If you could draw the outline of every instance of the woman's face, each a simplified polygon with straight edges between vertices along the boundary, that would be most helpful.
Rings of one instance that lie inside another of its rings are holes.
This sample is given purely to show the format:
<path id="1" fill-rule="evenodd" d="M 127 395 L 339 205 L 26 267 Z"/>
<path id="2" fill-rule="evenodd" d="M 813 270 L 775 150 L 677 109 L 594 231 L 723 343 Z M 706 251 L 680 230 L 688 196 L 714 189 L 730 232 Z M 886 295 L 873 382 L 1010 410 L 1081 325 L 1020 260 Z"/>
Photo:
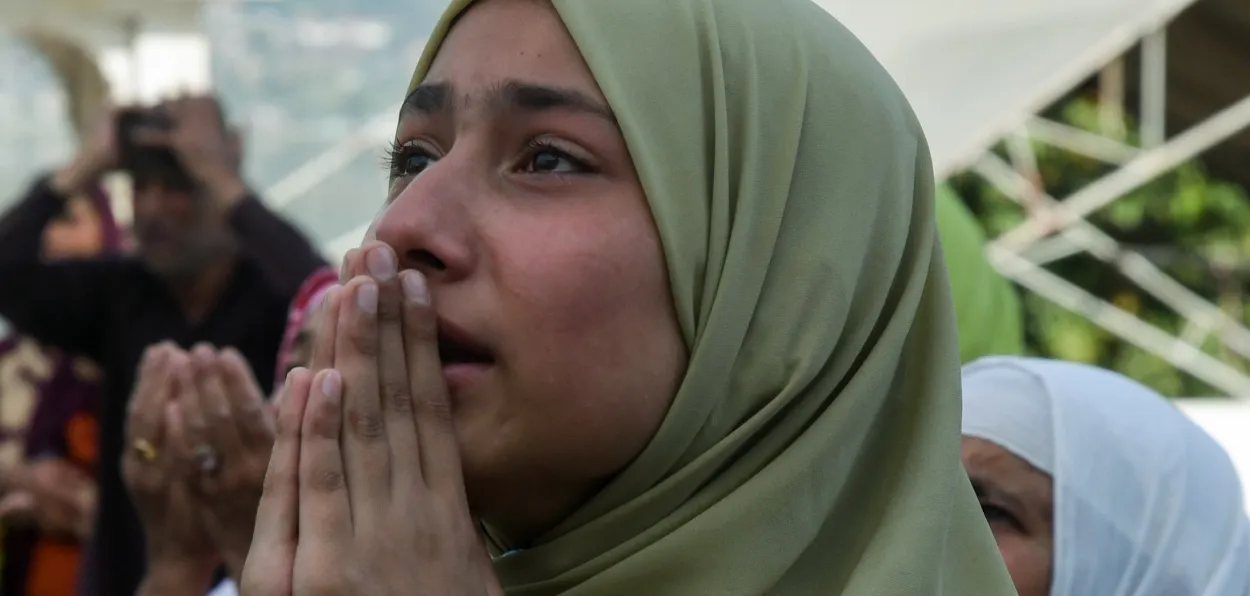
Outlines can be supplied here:
<path id="1" fill-rule="evenodd" d="M 375 237 L 395 248 L 403 267 L 420 269 L 429 279 L 442 333 L 444 374 L 451 389 L 471 505 L 477 514 L 512 537 L 529 538 L 559 522 L 639 453 L 659 426 L 687 365 L 685 347 L 673 310 L 662 247 L 622 133 L 600 89 L 551 5 L 537 0 L 483 0 L 463 14 L 442 45 L 423 85 L 406 100 L 397 129 L 387 204 L 374 225 Z"/>
<path id="2" fill-rule="evenodd" d="M 999 548 L 1020 596 L 1047 596 L 1050 591 L 1053 554 L 1052 478 L 996 444 L 979 438 L 964 437 L 962 443 L 962 461 L 975 489 L 985 516 L 995 536 Z"/>

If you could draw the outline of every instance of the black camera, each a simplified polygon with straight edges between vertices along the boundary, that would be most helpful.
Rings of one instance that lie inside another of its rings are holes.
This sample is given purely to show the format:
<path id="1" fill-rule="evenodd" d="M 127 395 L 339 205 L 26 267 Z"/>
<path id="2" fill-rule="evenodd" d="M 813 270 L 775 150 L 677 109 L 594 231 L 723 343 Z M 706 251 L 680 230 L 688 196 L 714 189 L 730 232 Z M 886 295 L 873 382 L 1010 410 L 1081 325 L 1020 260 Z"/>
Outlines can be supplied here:
<path id="1" fill-rule="evenodd" d="M 131 174 L 138 186 L 155 183 L 177 190 L 193 190 L 194 184 L 171 148 L 145 145 L 137 140 L 144 131 L 167 132 L 172 131 L 176 124 L 170 115 L 162 108 L 129 108 L 118 113 L 116 124 L 117 144 L 122 169 Z"/>

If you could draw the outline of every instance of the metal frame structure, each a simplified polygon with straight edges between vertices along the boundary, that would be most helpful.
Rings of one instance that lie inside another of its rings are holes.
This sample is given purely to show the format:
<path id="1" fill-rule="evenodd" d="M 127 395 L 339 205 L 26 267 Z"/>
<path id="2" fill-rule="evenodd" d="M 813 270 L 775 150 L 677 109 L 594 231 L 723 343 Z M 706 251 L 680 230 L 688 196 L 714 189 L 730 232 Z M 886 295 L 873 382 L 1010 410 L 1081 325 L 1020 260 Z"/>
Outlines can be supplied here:
<path id="1" fill-rule="evenodd" d="M 1184 287 L 1138 253 L 1125 248 L 1084 218 L 1249 127 L 1250 97 L 1243 99 L 1170 139 L 1165 137 L 1167 26 L 1143 38 L 1141 45 L 1141 148 L 1122 143 L 1116 130 L 1097 135 L 1035 117 L 1007 140 L 1011 163 L 987 152 L 970 169 L 1027 209 L 1027 220 L 993 241 L 987 250 L 991 262 L 1004 274 L 1031 291 L 1151 353 L 1233 397 L 1250 400 L 1250 375 L 1201 351 L 1201 344 L 1213 334 L 1227 351 L 1250 360 L 1250 333 L 1239 315 L 1231 315 Z M 1045 263 L 1078 252 L 1086 252 L 1112 267 L 1186 320 L 1188 326 L 1179 336 L 1167 332 L 1101 300 L 1042 268 Z M 1044 142 L 1118 167 L 1113 171 L 1061 201 L 1049 196 L 1041 184 L 1031 150 L 1031 141 Z"/>

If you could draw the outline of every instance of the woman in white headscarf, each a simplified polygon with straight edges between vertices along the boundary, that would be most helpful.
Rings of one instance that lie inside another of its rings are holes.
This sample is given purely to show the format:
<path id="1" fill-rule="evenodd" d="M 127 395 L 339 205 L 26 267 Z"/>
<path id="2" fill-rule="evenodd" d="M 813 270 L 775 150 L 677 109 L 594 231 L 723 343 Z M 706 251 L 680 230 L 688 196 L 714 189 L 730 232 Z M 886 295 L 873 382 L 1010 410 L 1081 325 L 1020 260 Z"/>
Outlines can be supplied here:
<path id="1" fill-rule="evenodd" d="M 1244 596 L 1250 593 L 1250 530 L 1238 477 L 1228 456 L 1216 442 L 1157 393 L 1116 373 L 1084 365 L 1026 358 L 990 358 L 964 367 L 963 460 L 1021 596 Z"/>

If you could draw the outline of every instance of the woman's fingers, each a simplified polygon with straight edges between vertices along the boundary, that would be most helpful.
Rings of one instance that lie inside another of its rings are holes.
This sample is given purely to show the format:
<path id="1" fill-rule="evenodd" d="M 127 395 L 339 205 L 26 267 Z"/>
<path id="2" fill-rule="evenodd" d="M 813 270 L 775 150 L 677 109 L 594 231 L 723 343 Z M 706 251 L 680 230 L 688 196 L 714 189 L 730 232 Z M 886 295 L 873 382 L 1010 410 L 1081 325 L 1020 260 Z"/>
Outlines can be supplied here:
<path id="1" fill-rule="evenodd" d="M 343 262 L 340 272 L 340 283 L 346 284 L 352 278 L 368 274 L 365 261 L 366 247 L 362 246 L 361 248 L 351 249 L 346 253 Z"/>
<path id="2" fill-rule="evenodd" d="M 171 344 L 163 343 L 148 348 L 145 352 L 139 368 L 136 388 L 131 398 L 127 426 L 128 449 L 156 448 L 161 440 L 162 414 L 159 404 L 170 395 L 170 357 L 174 349 Z"/>
<path id="3" fill-rule="evenodd" d="M 300 433 L 299 478 L 299 514 L 298 525 L 300 539 L 313 543 L 334 544 L 350 539 L 353 534 L 352 506 L 348 493 L 340 441 L 343 424 L 342 402 L 343 396 L 343 384 L 341 374 L 333 369 L 318 371 L 313 380 L 309 399 L 305 409 Z"/>
<path id="4" fill-rule="evenodd" d="M 328 289 L 320 307 L 324 309 L 321 320 L 321 327 L 315 335 L 310 368 L 314 372 L 329 368 L 334 366 L 337 322 L 339 316 L 342 286 L 336 286 Z"/>
<path id="5" fill-rule="evenodd" d="M 402 273 L 404 338 L 407 367 L 414 406 L 414 415 L 419 446 L 420 460 L 426 484 L 431 487 L 443 487 L 463 492 L 463 482 L 458 443 L 455 436 L 453 414 L 438 352 L 438 336 L 436 315 L 431 303 L 431 295 L 423 275 L 414 270 L 407 270 Z"/>
<path id="6" fill-rule="evenodd" d="M 167 442 L 167 446 L 162 452 L 159 469 L 163 471 L 162 476 L 166 482 L 173 482 L 172 471 L 180 468 L 188 458 L 190 441 L 185 424 L 185 416 L 183 412 L 183 402 L 176 400 L 172 400 L 163 404 L 162 411 Z"/>
<path id="7" fill-rule="evenodd" d="M 195 367 L 188 356 L 185 365 L 176 367 L 174 371 L 175 385 L 174 403 L 178 404 L 180 437 L 171 447 L 183 456 L 176 469 L 183 471 L 190 478 L 197 472 L 192 456 L 198 446 L 209 445 L 209 423 L 206 411 L 207 405 L 197 383 Z"/>
<path id="8" fill-rule="evenodd" d="M 196 390 L 201 417 L 207 426 L 202 442 L 194 444 L 197 449 L 206 447 L 219 451 L 222 456 L 234 460 L 244 449 L 235 421 L 236 416 L 223 376 L 217 353 L 208 345 L 200 345 L 193 350 Z"/>
<path id="9" fill-rule="evenodd" d="M 277 418 L 276 434 L 257 512 L 252 542 L 242 574 L 244 593 L 268 593 L 266 586 L 276 585 L 289 588 L 296 545 L 300 506 L 301 435 L 304 417 L 314 376 L 308 369 L 298 368 L 291 371 L 281 391 L 283 396 Z"/>
<path id="10" fill-rule="evenodd" d="M 219 356 L 218 365 L 234 417 L 236 431 L 246 447 L 268 450 L 272 446 L 274 434 L 274 421 L 270 408 L 265 407 L 265 398 L 255 379 L 250 367 L 240 354 L 232 348 L 226 348 Z"/>
<path id="11" fill-rule="evenodd" d="M 378 283 L 368 277 L 356 277 L 344 286 L 338 321 L 335 368 L 342 376 L 344 427 L 341 445 L 349 495 L 359 524 L 360 516 L 377 510 L 375 495 L 389 494 L 390 478 L 390 455 L 379 389 L 378 360 L 380 353 L 378 330 Z"/>
<path id="12" fill-rule="evenodd" d="M 402 319 L 403 299 L 398 276 L 392 267 L 397 260 L 391 248 L 383 243 L 373 242 L 363 247 L 369 272 L 379 287 L 378 315 L 379 355 L 377 362 L 381 403 L 390 453 L 391 490 L 402 498 L 410 498 L 411 488 L 421 481 L 421 465 L 417 434 L 413 413 L 412 392 L 405 355 L 403 323 Z"/>

